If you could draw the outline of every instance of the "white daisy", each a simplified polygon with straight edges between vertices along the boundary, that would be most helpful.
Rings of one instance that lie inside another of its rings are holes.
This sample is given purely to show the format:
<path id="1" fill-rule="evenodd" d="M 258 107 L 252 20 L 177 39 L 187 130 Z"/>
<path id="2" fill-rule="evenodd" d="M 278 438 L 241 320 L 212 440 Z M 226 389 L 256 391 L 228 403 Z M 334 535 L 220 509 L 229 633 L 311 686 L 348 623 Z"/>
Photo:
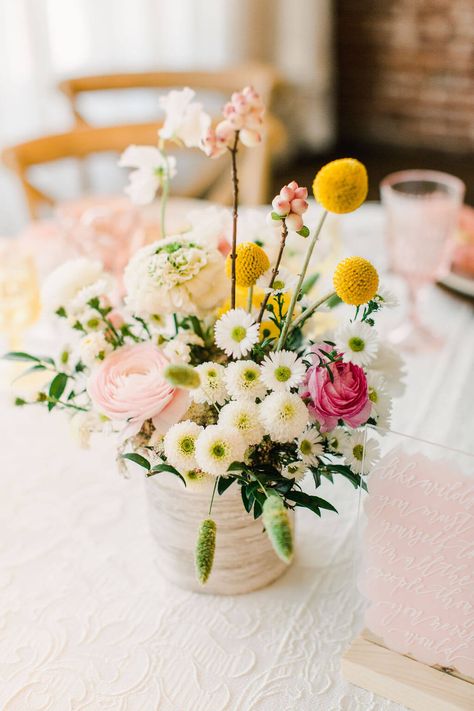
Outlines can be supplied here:
<path id="1" fill-rule="evenodd" d="M 246 446 L 245 440 L 236 430 L 220 425 L 212 425 L 205 428 L 198 437 L 196 444 L 196 458 L 199 468 L 210 475 L 217 476 L 226 475 L 229 465 L 236 461 L 242 461 L 244 457 Z"/>
<path id="2" fill-rule="evenodd" d="M 272 275 L 272 268 L 266 271 L 256 282 L 256 286 L 261 289 L 266 293 L 273 294 L 281 294 L 294 291 L 297 284 L 297 277 L 288 270 L 283 267 L 280 267 L 271 288 L 269 286 Z"/>
<path id="3" fill-rule="evenodd" d="M 234 400 L 247 399 L 255 401 L 258 398 L 262 398 L 265 394 L 267 389 L 262 380 L 260 367 L 254 362 L 250 360 L 241 360 L 229 364 L 225 370 L 224 379 L 229 393 Z"/>
<path id="4" fill-rule="evenodd" d="M 218 347 L 222 349 L 227 355 L 237 358 L 247 355 L 259 339 L 259 325 L 255 323 L 252 317 L 248 312 L 241 308 L 237 308 L 228 311 L 215 323 L 215 341 Z"/>
<path id="5" fill-rule="evenodd" d="M 291 442 L 294 438 L 299 436 L 306 426 L 308 421 L 308 411 L 306 406 L 298 395 L 284 392 L 273 392 L 264 399 L 261 405 L 261 419 L 267 434 L 276 442 Z"/>
<path id="6" fill-rule="evenodd" d="M 203 403 L 223 405 L 228 397 L 228 393 L 225 383 L 224 377 L 226 370 L 224 366 L 213 362 L 206 362 L 199 365 L 195 368 L 200 377 L 201 383 L 200 387 L 190 392 L 192 399 L 197 403 Z"/>
<path id="7" fill-rule="evenodd" d="M 232 428 L 240 433 L 248 445 L 254 445 L 261 441 L 264 433 L 259 418 L 259 406 L 251 401 L 240 400 L 231 402 L 224 406 L 220 412 L 219 419 L 219 424 L 228 428 Z"/>
<path id="8" fill-rule="evenodd" d="M 281 474 L 286 478 L 291 479 L 295 479 L 296 482 L 300 482 L 305 476 L 307 472 L 307 467 L 304 463 L 300 461 L 296 461 L 287 465 L 282 469 Z"/>
<path id="9" fill-rule="evenodd" d="M 344 444 L 344 454 L 347 462 L 354 473 L 367 475 L 380 457 L 380 451 L 379 444 L 373 439 L 368 438 L 364 444 L 365 438 L 365 434 L 364 430 L 353 430 Z"/>
<path id="10" fill-rule="evenodd" d="M 182 474 L 189 489 L 194 489 L 208 488 L 215 483 L 215 479 L 199 469 L 193 469 L 188 471 L 182 472 Z"/>
<path id="11" fill-rule="evenodd" d="M 343 453 L 345 445 L 348 439 L 349 435 L 347 431 L 342 427 L 339 426 L 330 431 L 324 434 L 324 438 L 327 444 L 329 450 L 334 453 Z"/>
<path id="12" fill-rule="evenodd" d="M 372 403 L 371 417 L 373 417 L 381 427 L 388 427 L 390 422 L 392 406 L 392 400 L 387 391 L 384 378 L 378 373 L 369 371 L 367 378 L 369 399 Z"/>
<path id="13" fill-rule="evenodd" d="M 403 395 L 406 387 L 404 380 L 406 373 L 403 360 L 399 353 L 392 347 L 380 342 L 376 356 L 370 365 L 371 370 L 379 372 L 385 379 L 387 390 L 390 394 L 397 397 Z"/>
<path id="14" fill-rule="evenodd" d="M 112 346 L 106 339 L 103 333 L 101 331 L 89 333 L 80 339 L 78 346 L 78 354 L 80 359 L 87 367 L 91 367 L 95 364 L 104 359 L 108 353 L 112 352 Z"/>
<path id="15" fill-rule="evenodd" d="M 267 388 L 275 391 L 288 390 L 299 385 L 305 374 L 306 370 L 304 363 L 294 352 L 286 350 L 282 350 L 277 352 L 272 352 L 264 358 L 261 364 L 261 377 Z"/>
<path id="16" fill-rule="evenodd" d="M 372 327 L 365 323 L 361 322 L 353 322 L 342 327 L 336 332 L 335 341 L 337 350 L 342 352 L 344 362 L 351 362 L 361 366 L 366 366 L 373 360 L 377 353 L 378 347 L 378 342 L 376 333 Z"/>
<path id="17" fill-rule="evenodd" d="M 166 433 L 163 442 L 165 455 L 169 463 L 180 472 L 187 472 L 197 467 L 196 456 L 196 440 L 204 428 L 189 420 L 174 424 Z"/>
<path id="18" fill-rule="evenodd" d="M 399 301 L 396 295 L 391 291 L 387 289 L 383 289 L 376 295 L 375 300 L 379 303 L 381 307 L 386 308 L 395 308 L 399 306 Z"/>
<path id="19" fill-rule="evenodd" d="M 299 455 L 305 464 L 310 465 L 314 465 L 318 464 L 318 459 L 316 458 L 324 452 L 323 441 L 322 437 L 314 427 L 309 427 L 297 438 L 298 451 Z"/>

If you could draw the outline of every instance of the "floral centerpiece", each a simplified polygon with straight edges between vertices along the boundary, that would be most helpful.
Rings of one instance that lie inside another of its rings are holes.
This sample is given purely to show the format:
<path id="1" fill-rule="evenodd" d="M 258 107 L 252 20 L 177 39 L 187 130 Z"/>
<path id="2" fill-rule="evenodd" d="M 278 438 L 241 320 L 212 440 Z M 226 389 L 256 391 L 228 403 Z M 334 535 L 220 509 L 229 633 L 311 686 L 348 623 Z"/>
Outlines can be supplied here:
<path id="1" fill-rule="evenodd" d="M 335 270 L 332 291 L 311 301 L 309 265 L 328 212 L 347 213 L 357 209 L 367 196 L 367 172 L 361 163 L 351 157 L 333 161 L 319 170 L 312 185 L 315 197 L 324 210 L 314 230 L 305 225 L 309 191 L 293 180 L 274 198 L 268 220 L 277 248 L 272 260 L 256 240 L 242 241 L 239 234 L 237 154 L 241 143 L 249 149 L 261 142 L 264 106 L 253 88 L 246 88 L 225 105 L 223 119 L 215 128 L 190 90 L 173 91 L 162 101 L 167 115 L 156 146 L 130 146 L 121 158 L 121 165 L 134 168 L 128 192 L 137 203 L 146 203 L 161 191 L 162 239 L 137 251 L 124 270 L 125 299 L 116 298 L 113 284 L 100 263 L 83 258 L 62 265 L 49 277 L 43 291 L 43 305 L 68 327 L 68 343 L 55 358 L 19 353 L 8 353 L 7 358 L 28 361 L 32 370 L 50 373 L 50 381 L 35 397 L 33 403 L 71 413 L 73 428 L 85 444 L 93 431 L 117 432 L 119 461 L 131 460 L 153 478 L 175 478 L 184 485 L 183 494 L 174 494 L 174 508 L 179 508 L 194 489 L 205 492 L 210 506 L 196 531 L 195 566 L 199 582 L 204 585 L 210 576 L 221 533 L 212 517 L 216 498 L 239 490 L 239 505 L 249 521 L 261 519 L 259 537 L 267 536 L 277 557 L 287 565 L 293 557 L 292 510 L 303 506 L 320 516 L 323 510 L 335 512 L 334 504 L 317 494 L 322 481 L 344 476 L 355 489 L 366 486 L 362 475 L 377 458 L 377 445 L 365 437 L 365 423 L 387 424 L 401 372 L 397 354 L 379 341 L 374 326 L 374 315 L 392 299 L 380 289 L 377 271 L 367 259 L 356 256 L 343 259 Z M 234 197 L 228 239 L 223 238 L 222 222 L 206 213 L 183 234 L 166 234 L 166 201 L 176 164 L 165 148 L 171 141 L 200 148 L 213 159 L 229 153 Z M 341 301 L 354 308 L 351 318 L 334 335 L 315 342 L 305 328 L 322 307 Z M 305 246 L 298 275 L 282 266 L 289 232 L 296 233 Z M 313 480 L 303 488 L 303 479 Z"/>

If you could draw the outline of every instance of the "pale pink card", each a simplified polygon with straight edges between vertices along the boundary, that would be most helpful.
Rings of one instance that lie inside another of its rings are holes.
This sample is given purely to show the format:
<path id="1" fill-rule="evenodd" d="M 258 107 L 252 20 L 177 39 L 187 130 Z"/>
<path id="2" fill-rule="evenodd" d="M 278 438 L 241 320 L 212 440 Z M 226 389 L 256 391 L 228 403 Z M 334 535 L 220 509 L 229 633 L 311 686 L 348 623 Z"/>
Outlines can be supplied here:
<path id="1" fill-rule="evenodd" d="M 367 526 L 364 535 L 364 563 L 358 586 L 369 601 L 365 625 L 391 649 L 403 654 L 407 654 L 424 663 L 455 669 L 461 674 L 474 677 L 474 458 L 466 458 L 467 466 L 460 467 L 459 461 L 433 446 L 433 458 L 425 449 L 412 453 L 403 445 L 398 445 L 387 454 L 374 469 L 369 480 L 369 495 L 366 500 Z"/>

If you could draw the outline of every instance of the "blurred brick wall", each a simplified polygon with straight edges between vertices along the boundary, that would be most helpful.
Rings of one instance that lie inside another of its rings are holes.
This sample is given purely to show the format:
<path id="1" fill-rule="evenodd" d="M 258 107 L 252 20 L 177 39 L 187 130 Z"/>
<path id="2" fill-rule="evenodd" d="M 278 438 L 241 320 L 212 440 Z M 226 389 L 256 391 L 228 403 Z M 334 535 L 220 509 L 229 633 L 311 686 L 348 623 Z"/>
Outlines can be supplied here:
<path id="1" fill-rule="evenodd" d="M 336 24 L 335 36 L 338 70 L 338 110 L 339 130 L 341 139 L 372 140 L 407 146 L 421 146 L 457 152 L 468 152 L 474 150 L 474 0 L 335 0 Z"/>

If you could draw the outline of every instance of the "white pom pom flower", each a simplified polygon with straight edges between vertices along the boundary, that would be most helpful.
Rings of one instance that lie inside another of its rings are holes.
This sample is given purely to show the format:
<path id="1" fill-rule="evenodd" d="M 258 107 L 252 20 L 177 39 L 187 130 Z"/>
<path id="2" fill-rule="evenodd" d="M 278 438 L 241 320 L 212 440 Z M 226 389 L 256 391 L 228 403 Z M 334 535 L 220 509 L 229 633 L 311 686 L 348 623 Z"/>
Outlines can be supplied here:
<path id="1" fill-rule="evenodd" d="M 241 308 L 228 310 L 215 324 L 215 341 L 218 347 L 222 349 L 228 356 L 239 358 L 248 354 L 259 339 L 259 325 L 255 323 L 252 317 L 248 312 Z"/>
<path id="2" fill-rule="evenodd" d="M 172 426 L 165 435 L 163 441 L 164 451 L 168 462 L 180 472 L 187 472 L 197 468 L 196 453 L 196 440 L 204 428 L 189 420 L 185 420 Z"/>
<path id="3" fill-rule="evenodd" d="M 242 461 L 244 457 L 246 446 L 245 440 L 236 430 L 220 425 L 211 425 L 204 429 L 199 436 L 196 443 L 196 458 L 199 468 L 210 475 L 217 476 L 226 475 L 229 465 L 236 461 Z"/>
<path id="4" fill-rule="evenodd" d="M 298 452 L 303 462 L 307 465 L 317 465 L 318 461 L 317 457 L 323 454 L 324 450 L 322 437 L 314 427 L 308 427 L 297 439 Z"/>
<path id="5" fill-rule="evenodd" d="M 306 406 L 299 396 L 295 394 L 284 392 L 274 392 L 267 396 L 263 401 L 261 405 L 261 419 L 266 433 L 276 442 L 290 442 L 304 431 L 308 421 L 308 411 Z"/>
<path id="6" fill-rule="evenodd" d="M 199 365 L 195 368 L 200 377 L 201 383 L 200 387 L 190 392 L 191 396 L 195 403 L 203 403 L 223 405 L 228 398 L 228 394 L 224 378 L 226 370 L 223 365 L 212 362 L 206 362 Z"/>
<path id="7" fill-rule="evenodd" d="M 259 416 L 259 406 L 251 401 L 240 400 L 231 402 L 224 406 L 219 415 L 219 423 L 227 428 L 231 428 L 240 433 L 247 445 L 253 445 L 259 443 L 263 436 L 263 429 L 260 423 Z"/>
<path id="8" fill-rule="evenodd" d="M 267 388 L 276 391 L 289 390 L 299 385 L 305 374 L 306 369 L 302 359 L 297 356 L 294 352 L 286 350 L 280 350 L 282 351 L 272 352 L 264 358 L 261 364 L 261 377 Z"/>
<path id="9" fill-rule="evenodd" d="M 233 399 L 237 400 L 241 399 L 254 401 L 258 398 L 262 398 L 266 393 L 267 388 L 262 380 L 260 367 L 254 362 L 250 360 L 241 360 L 229 364 L 225 370 L 224 379 L 229 393 Z"/>
<path id="10" fill-rule="evenodd" d="M 354 322 L 339 329 L 336 333 L 335 337 L 336 349 L 343 353 L 343 362 L 351 362 L 360 366 L 366 366 L 370 364 L 376 356 L 378 348 L 378 342 L 377 335 L 374 329 L 366 323 L 360 322 Z"/>

